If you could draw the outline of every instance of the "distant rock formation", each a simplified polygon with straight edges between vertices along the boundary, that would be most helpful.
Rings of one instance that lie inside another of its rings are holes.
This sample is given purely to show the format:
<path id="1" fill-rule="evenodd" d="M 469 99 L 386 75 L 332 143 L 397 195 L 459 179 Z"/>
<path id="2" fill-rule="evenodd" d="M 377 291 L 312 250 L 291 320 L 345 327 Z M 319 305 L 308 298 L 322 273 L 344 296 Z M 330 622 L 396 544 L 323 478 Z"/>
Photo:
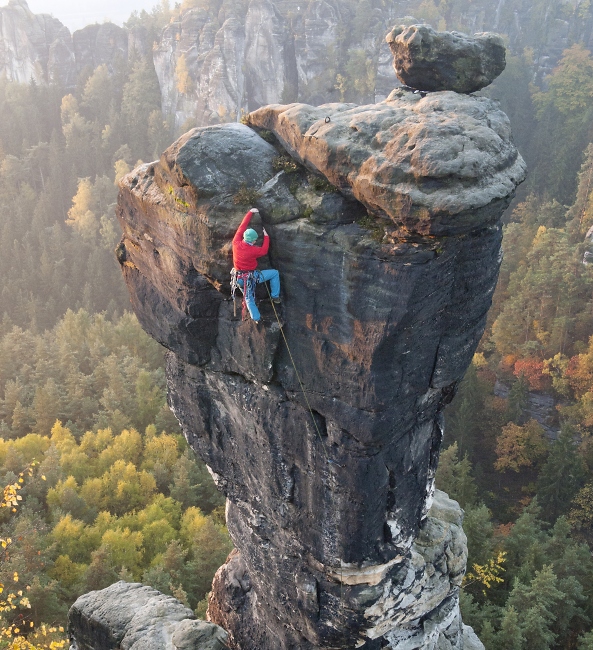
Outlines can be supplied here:
<path id="1" fill-rule="evenodd" d="M 296 101 L 302 91 L 319 77 L 327 67 L 327 53 L 335 44 L 342 20 L 336 3 L 316 0 L 307 6 L 303 3 L 303 18 L 297 31 L 271 0 L 251 0 L 245 16 L 223 12 L 221 28 L 216 28 L 204 10 L 193 9 L 184 13 L 167 27 L 154 53 L 154 62 L 161 89 L 163 110 L 169 115 L 174 115 L 177 125 L 181 125 L 187 118 L 194 117 L 199 125 L 238 120 L 242 113 L 271 103 Z M 184 88 L 180 88 L 176 71 L 181 59 L 187 68 L 191 82 Z M 325 87 L 318 95 L 320 103 L 328 95 Z M 396 78 L 390 72 L 390 88 Z"/>
<path id="2" fill-rule="evenodd" d="M 101 65 L 106 65 L 112 74 L 119 60 L 120 65 L 128 60 L 128 44 L 129 36 L 127 31 L 111 23 L 107 23 L 90 25 L 74 32 L 72 37 L 75 65 L 77 74 L 85 68 L 92 70 Z"/>
<path id="3" fill-rule="evenodd" d="M 36 16 L 30 11 L 25 0 L 10 0 L 7 7 L 0 7 L 0 74 L 18 82 L 59 83 L 69 90 L 75 85 L 79 73 L 87 66 L 95 67 L 103 62 L 112 70 L 120 59 L 136 54 L 153 59 L 160 86 L 163 112 L 179 127 L 188 121 L 199 126 L 239 120 L 242 114 L 269 104 L 300 101 L 315 104 L 340 101 L 342 92 L 336 76 L 337 67 L 347 67 L 351 56 L 363 55 L 372 78 L 363 101 L 377 102 L 386 98 L 397 83 L 389 47 L 384 38 L 385 25 L 421 23 L 426 4 L 418 0 L 400 0 L 375 7 L 366 19 L 367 33 L 356 33 L 351 4 L 338 0 L 313 0 L 301 3 L 294 0 L 252 0 L 242 8 L 226 1 L 216 16 L 196 7 L 184 9 L 163 31 L 154 48 L 145 28 L 124 29 L 108 23 L 89 26 L 72 34 L 56 19 L 44 14 Z M 549 0 L 547 5 L 511 1 L 474 0 L 466 3 L 464 21 L 474 32 L 489 31 L 505 34 L 515 52 L 530 48 L 534 58 L 534 76 L 538 84 L 555 67 L 564 49 L 576 42 L 593 43 L 593 9 Z M 485 41 L 479 48 L 490 53 L 481 62 L 496 69 L 499 46 L 494 41 L 484 48 Z M 432 33 L 427 25 L 415 28 L 417 35 Z M 494 72 L 483 70 L 477 74 L 489 79 Z M 449 57 L 450 36 L 447 47 L 441 53 Z M 405 82 L 415 87 L 417 76 Z M 432 84 L 427 90 L 443 89 Z"/>
<path id="4" fill-rule="evenodd" d="M 0 75 L 17 82 L 28 83 L 32 80 L 39 84 L 56 83 L 69 90 L 75 85 L 79 73 L 88 66 L 92 70 L 105 63 L 112 72 L 118 60 L 126 61 L 128 57 L 128 42 L 134 34 L 111 23 L 90 25 L 72 33 L 57 19 L 45 14 L 33 15 L 25 0 L 9 0 L 8 6 L 0 7 Z"/>
<path id="5" fill-rule="evenodd" d="M 395 650 L 481 647 L 467 631 L 464 638 L 458 611 L 458 591 L 465 564 L 459 508 L 440 494 L 433 509 L 434 479 L 443 432 L 442 408 L 451 400 L 483 332 L 501 261 L 501 218 L 526 167 L 512 143 L 508 119 L 490 99 L 445 91 L 426 95 L 398 89 L 383 102 L 367 106 L 341 104 L 269 106 L 249 114 L 248 125 L 228 124 L 191 130 L 164 153 L 160 161 L 142 166 L 122 179 L 117 213 L 124 233 L 117 253 L 135 310 L 144 328 L 170 350 L 167 365 L 169 400 L 189 442 L 207 464 L 227 500 L 227 524 L 237 550 L 216 577 L 209 607 L 209 616 L 229 632 L 229 647 L 244 650 L 390 647 Z M 261 286 L 261 325 L 235 317 L 228 295 L 231 239 L 246 209 L 254 202 L 271 237 L 269 263 L 280 271 L 285 302 L 278 322 Z"/>
<path id="6" fill-rule="evenodd" d="M 34 15 L 30 10 L 25 0 L 9 0 L 8 5 L 0 8 L 0 74 L 11 80 L 28 84 L 32 79 L 38 83 L 59 83 L 67 86 L 73 83 L 74 60 L 70 32 L 60 21 L 46 14 Z"/>
<path id="7" fill-rule="evenodd" d="M 427 4 L 417 0 L 398 0 L 373 9 L 369 19 L 370 30 L 364 35 L 353 33 L 351 10 L 341 0 L 314 0 L 302 3 L 285 0 L 250 0 L 245 13 L 222 9 L 215 22 L 201 9 L 189 9 L 167 27 L 154 51 L 154 61 L 161 88 L 163 110 L 180 126 L 189 119 L 199 126 L 239 120 L 242 112 L 253 111 L 267 104 L 301 102 L 316 104 L 340 101 L 340 92 L 336 81 L 335 68 L 344 65 L 352 53 L 361 52 L 373 68 L 374 91 L 369 92 L 366 101 L 377 102 L 385 99 L 397 83 L 389 47 L 384 38 L 385 25 L 420 23 Z M 474 0 L 465 4 L 465 22 L 473 32 L 495 32 L 506 35 L 514 52 L 521 52 L 527 47 L 534 51 L 534 78 L 539 82 L 556 67 L 563 50 L 575 42 L 582 42 L 588 47 L 593 40 L 593 13 L 584 20 L 568 1 L 547 0 L 550 6 L 508 1 Z M 480 87 L 500 73 L 501 42 L 484 40 L 476 47 L 484 53 L 481 69 L 472 71 L 473 85 L 462 86 L 461 92 L 470 92 L 469 87 Z M 190 82 L 180 87 L 176 74 L 180 62 L 187 67 Z M 453 43 L 448 36 L 448 45 L 440 54 L 449 57 Z M 441 90 L 443 86 L 430 85 L 426 90 Z"/>
<path id="8" fill-rule="evenodd" d="M 172 597 L 166 596 L 151 588 L 140 584 L 120 581 L 103 590 L 90 592 L 80 597 L 69 610 L 69 622 L 70 650 L 112 650 L 116 648 L 123 650 L 226 650 L 227 633 L 218 626 L 197 619 L 191 610 Z"/>

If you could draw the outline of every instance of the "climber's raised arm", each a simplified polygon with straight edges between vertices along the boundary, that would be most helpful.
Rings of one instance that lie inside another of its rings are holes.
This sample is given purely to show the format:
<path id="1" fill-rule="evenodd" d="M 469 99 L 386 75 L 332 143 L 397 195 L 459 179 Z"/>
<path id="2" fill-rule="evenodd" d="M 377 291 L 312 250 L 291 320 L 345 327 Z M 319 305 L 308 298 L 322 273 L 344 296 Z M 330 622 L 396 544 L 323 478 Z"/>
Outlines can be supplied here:
<path id="1" fill-rule="evenodd" d="M 260 212 L 257 208 L 251 208 L 246 214 L 243 219 L 237 230 L 235 235 L 233 239 L 233 243 L 243 240 L 243 236 L 245 232 L 248 228 L 253 214 Z"/>

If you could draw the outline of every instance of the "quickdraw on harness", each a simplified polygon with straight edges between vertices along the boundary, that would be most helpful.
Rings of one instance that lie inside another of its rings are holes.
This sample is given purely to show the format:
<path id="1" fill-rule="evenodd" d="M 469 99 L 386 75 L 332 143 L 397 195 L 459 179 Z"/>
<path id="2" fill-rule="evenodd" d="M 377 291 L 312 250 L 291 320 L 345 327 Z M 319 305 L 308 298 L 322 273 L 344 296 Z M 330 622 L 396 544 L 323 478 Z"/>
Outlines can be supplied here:
<path id="1" fill-rule="evenodd" d="M 236 311 L 235 294 L 238 288 L 242 293 L 242 320 L 246 320 L 248 310 L 247 305 L 247 300 L 251 299 L 255 302 L 255 288 L 257 284 L 257 271 L 241 271 L 233 268 L 231 272 L 231 295 L 233 300 L 234 310 L 234 314 L 236 317 Z"/>

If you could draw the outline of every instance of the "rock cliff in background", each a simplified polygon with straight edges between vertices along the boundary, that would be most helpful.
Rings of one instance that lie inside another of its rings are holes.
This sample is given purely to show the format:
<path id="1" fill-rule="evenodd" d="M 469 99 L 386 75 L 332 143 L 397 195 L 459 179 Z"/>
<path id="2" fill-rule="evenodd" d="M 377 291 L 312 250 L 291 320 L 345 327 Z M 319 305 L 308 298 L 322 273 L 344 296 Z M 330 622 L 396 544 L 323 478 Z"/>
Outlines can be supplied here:
<path id="1" fill-rule="evenodd" d="M 356 76 L 370 75 L 369 87 L 361 91 L 364 101 L 383 101 L 397 83 L 392 67 L 392 58 L 384 37 L 385 25 L 403 23 L 407 25 L 431 20 L 429 4 L 416 0 L 394 0 L 389 3 L 360 5 L 365 12 L 365 33 L 360 33 L 356 16 L 356 3 L 339 0 L 313 0 L 309 2 L 295 2 L 291 0 L 250 0 L 245 13 L 239 14 L 228 10 L 225 2 L 216 20 L 207 20 L 203 9 L 188 9 L 165 30 L 155 50 L 154 61 L 161 88 L 165 113 L 174 117 L 177 127 L 189 120 L 200 126 L 238 119 L 242 111 L 248 112 L 270 103 L 301 101 L 316 104 L 339 101 L 342 93 L 335 71 L 352 66 Z M 504 1 L 475 0 L 465 3 L 464 18 L 468 33 L 494 31 L 507 36 L 513 50 L 521 53 L 526 46 L 534 51 L 534 76 L 538 83 L 555 67 L 564 49 L 577 41 L 589 46 L 593 41 L 593 9 L 584 9 L 585 17 L 567 0 L 536 5 L 525 0 Z M 496 60 L 501 52 L 500 43 L 487 43 L 487 38 L 480 48 L 486 55 L 481 62 L 501 72 Z M 176 71 L 180 60 L 187 64 L 190 82 L 180 90 Z M 492 73 L 481 65 L 474 78 L 492 78 Z M 446 11 L 438 2 L 434 12 Z M 432 85 L 428 90 L 443 89 Z"/>
<path id="2" fill-rule="evenodd" d="M 128 41 L 137 42 L 137 35 L 111 23 L 90 25 L 72 33 L 57 19 L 45 14 L 33 15 L 25 0 L 9 0 L 8 6 L 0 7 L 0 75 L 17 82 L 28 83 L 32 80 L 39 84 L 56 83 L 67 89 L 74 87 L 78 74 L 87 67 L 93 69 L 105 63 L 112 72 L 117 61 L 128 60 Z"/>
<path id="3" fill-rule="evenodd" d="M 85 68 L 93 70 L 100 65 L 106 64 L 112 74 L 117 63 L 121 64 L 127 61 L 128 55 L 128 32 L 112 23 L 90 25 L 74 32 L 72 38 L 76 71 L 79 72 Z"/>
<path id="4" fill-rule="evenodd" d="M 178 126 L 192 117 L 201 125 L 237 120 L 241 113 L 273 102 L 297 100 L 301 90 L 321 75 L 328 65 L 328 48 L 334 47 L 342 21 L 339 12 L 331 2 L 312 2 L 305 11 L 302 23 L 297 30 L 293 29 L 290 22 L 270 0 L 251 0 L 245 15 L 221 10 L 222 25 L 217 29 L 202 9 L 192 9 L 183 13 L 166 28 L 154 54 L 155 67 L 161 88 L 163 108 L 166 113 L 174 116 Z M 178 69 L 180 59 L 189 72 L 190 83 L 180 88 Z"/>
<path id="5" fill-rule="evenodd" d="M 161 90 L 163 112 L 179 127 L 189 120 L 192 124 L 205 125 L 238 120 L 241 114 L 271 103 L 301 101 L 317 104 L 340 100 L 344 95 L 344 73 L 357 80 L 359 100 L 376 102 L 385 99 L 397 83 L 388 46 L 384 38 L 385 25 L 404 23 L 408 25 L 430 19 L 430 5 L 419 0 L 394 0 L 387 3 L 360 4 L 361 18 L 354 0 L 314 0 L 305 3 L 294 0 L 251 0 L 243 5 L 223 1 L 210 13 L 201 8 L 189 8 L 178 12 L 153 46 L 145 29 L 136 26 L 129 31 L 111 24 L 93 25 L 72 34 L 57 20 L 47 15 L 33 15 L 24 0 L 10 0 L 8 6 L 0 8 L 0 71 L 10 79 L 26 83 L 32 78 L 39 83 L 58 82 L 70 90 L 82 69 L 104 63 L 112 69 L 120 59 L 134 52 L 153 59 Z M 541 4 L 520 0 L 473 0 L 464 8 L 463 21 L 470 33 L 494 30 L 507 36 L 515 52 L 528 47 L 533 51 L 535 77 L 538 82 L 555 67 L 563 50 L 578 41 L 588 46 L 593 42 L 593 8 L 564 1 L 546 0 Z M 443 2 L 434 11 L 443 11 L 451 21 Z"/>
<path id="6" fill-rule="evenodd" d="M 34 15 L 30 10 L 25 0 L 10 0 L 7 6 L 0 8 L 0 75 L 17 82 L 29 83 L 32 78 L 38 83 L 48 83 L 53 82 L 67 85 L 74 82 L 72 76 L 74 59 L 70 32 L 60 21 L 46 14 Z"/>
<path id="7" fill-rule="evenodd" d="M 229 632 L 229 646 L 246 650 L 390 647 L 394 649 L 481 647 L 459 619 L 458 590 L 466 562 L 459 508 L 440 494 L 433 505 L 434 479 L 443 431 L 442 409 L 452 398 L 483 332 L 500 263 L 501 217 L 526 169 L 511 141 L 508 120 L 491 100 L 444 91 L 424 97 L 401 89 L 375 105 L 269 106 L 249 115 L 248 125 L 228 124 L 191 130 L 154 162 L 138 168 L 122 180 L 117 214 L 125 234 L 117 251 L 134 308 L 144 328 L 170 351 L 167 364 L 169 400 L 190 444 L 205 461 L 227 499 L 227 524 L 237 550 L 216 575 L 208 615 Z M 231 238 L 250 202 L 256 203 L 272 240 L 268 263 L 280 271 L 285 301 L 279 327 L 261 286 L 262 324 L 236 319 L 228 294 Z"/>

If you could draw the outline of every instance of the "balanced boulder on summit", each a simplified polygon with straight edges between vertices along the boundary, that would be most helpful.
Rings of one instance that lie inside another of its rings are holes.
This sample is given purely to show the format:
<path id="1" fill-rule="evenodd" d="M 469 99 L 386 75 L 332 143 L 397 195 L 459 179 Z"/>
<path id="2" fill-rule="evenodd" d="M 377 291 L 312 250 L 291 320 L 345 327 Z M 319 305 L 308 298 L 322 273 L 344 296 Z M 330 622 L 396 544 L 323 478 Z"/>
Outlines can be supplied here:
<path id="1" fill-rule="evenodd" d="M 400 26 L 396 27 L 387 35 L 386 39 L 394 56 L 394 67 L 398 78 L 402 83 L 415 89 L 426 91 L 437 91 L 450 90 L 459 93 L 470 93 L 475 92 L 487 86 L 502 73 L 506 65 L 504 44 L 501 37 L 492 33 L 481 33 L 471 37 L 458 32 L 437 32 L 428 25 L 413 25 L 408 27 Z"/>

